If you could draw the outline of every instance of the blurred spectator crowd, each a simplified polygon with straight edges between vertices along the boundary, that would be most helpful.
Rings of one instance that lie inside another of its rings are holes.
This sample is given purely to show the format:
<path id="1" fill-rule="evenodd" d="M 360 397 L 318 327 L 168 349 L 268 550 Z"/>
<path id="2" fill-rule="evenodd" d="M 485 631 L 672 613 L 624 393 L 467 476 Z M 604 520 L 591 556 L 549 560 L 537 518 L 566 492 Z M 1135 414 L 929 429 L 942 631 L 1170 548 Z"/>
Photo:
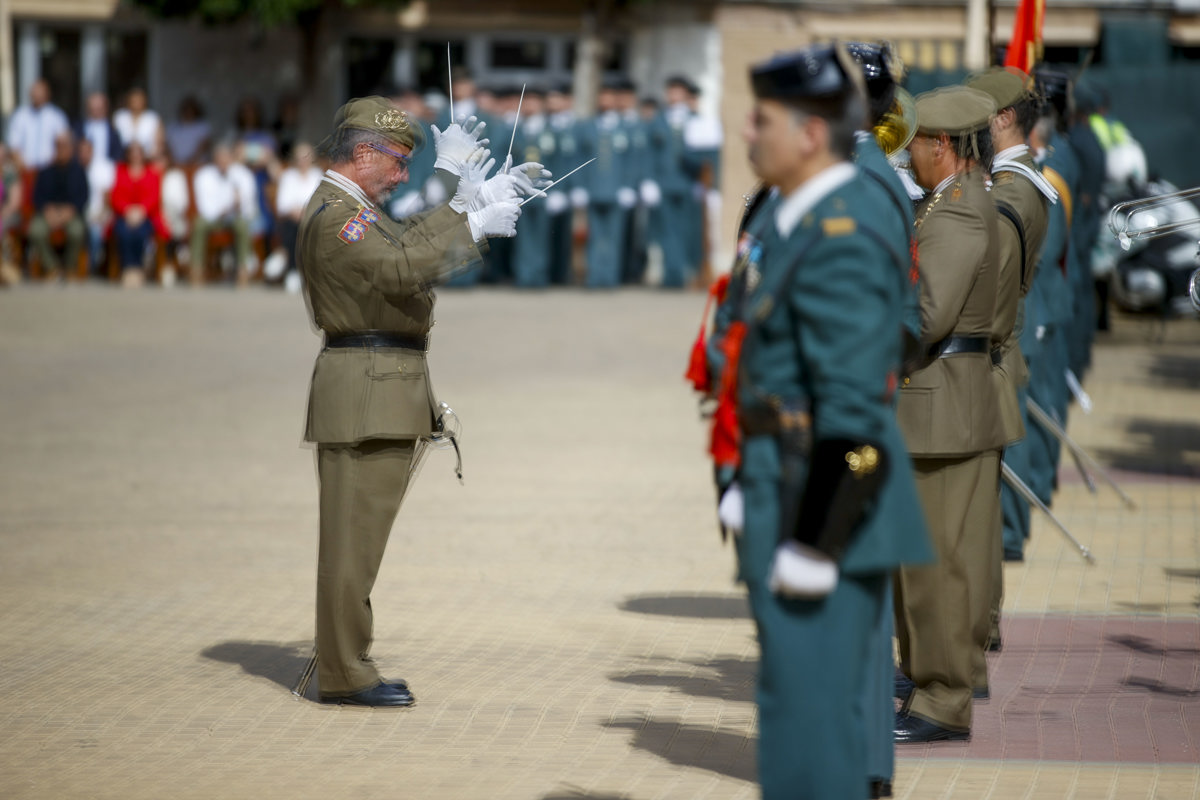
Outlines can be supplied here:
<path id="1" fill-rule="evenodd" d="M 294 259 L 296 233 L 305 205 L 325 172 L 315 146 L 299 137 L 299 105 L 295 97 L 284 97 L 269 123 L 257 98 L 245 97 L 237 106 L 232 126 L 215 126 L 195 97 L 185 97 L 170 122 L 149 106 L 143 89 L 131 89 L 114 112 L 103 92 L 87 97 L 83 119 L 73 120 L 53 102 L 53 87 L 39 79 L 7 121 L 0 149 L 1 282 L 99 278 L 134 287 L 147 283 L 263 283 L 299 290 L 301 281 Z M 582 164 L 586 166 L 525 206 L 515 239 L 493 241 L 482 268 L 457 278 L 457 284 L 508 283 L 519 286 L 648 284 L 675 287 L 707 282 L 721 136 L 719 123 L 698 113 L 699 89 L 683 75 L 667 80 L 661 100 L 639 95 L 632 81 L 609 79 L 600 88 L 594 114 L 577 117 L 570 86 L 480 87 L 464 69 L 454 70 L 453 97 L 401 87 L 390 92 L 393 102 L 419 122 L 425 141 L 412 154 L 408 179 L 383 206 L 397 220 L 446 202 L 445 184 L 435 178 L 432 128 L 473 115 L 483 121 L 497 164 L 511 152 L 514 162 L 539 161 L 560 178 Z"/>

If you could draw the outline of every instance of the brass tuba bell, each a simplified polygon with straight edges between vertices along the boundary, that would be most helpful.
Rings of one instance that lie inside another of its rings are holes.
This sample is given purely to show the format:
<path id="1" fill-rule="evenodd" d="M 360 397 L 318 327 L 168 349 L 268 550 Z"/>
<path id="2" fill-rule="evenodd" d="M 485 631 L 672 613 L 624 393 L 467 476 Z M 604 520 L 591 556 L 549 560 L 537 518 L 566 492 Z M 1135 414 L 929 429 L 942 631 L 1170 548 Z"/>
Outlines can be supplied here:
<path id="1" fill-rule="evenodd" d="M 914 100 L 911 94 L 897 85 L 895 89 L 895 97 L 891 107 L 884 115 L 880 122 L 873 127 L 872 132 L 878 145 L 888 157 L 907 147 L 917 131 L 917 114 Z"/>

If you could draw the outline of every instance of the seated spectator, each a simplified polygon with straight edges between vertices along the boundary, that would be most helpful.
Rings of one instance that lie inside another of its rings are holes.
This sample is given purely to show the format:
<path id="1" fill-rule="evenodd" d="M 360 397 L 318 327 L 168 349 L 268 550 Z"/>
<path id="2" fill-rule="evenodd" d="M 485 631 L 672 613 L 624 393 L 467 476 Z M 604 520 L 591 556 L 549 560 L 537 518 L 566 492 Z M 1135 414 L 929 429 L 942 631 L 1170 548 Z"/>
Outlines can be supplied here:
<path id="1" fill-rule="evenodd" d="M 61 133 L 70 131 L 67 115 L 50 101 L 50 86 L 44 79 L 38 79 L 30 86 L 28 103 L 15 109 L 8 120 L 7 131 L 7 142 L 18 161 L 19 167 L 24 170 L 37 170 L 49 165 L 55 158 L 57 137 Z"/>
<path id="2" fill-rule="evenodd" d="M 85 140 L 90 141 L 96 158 L 114 163 L 119 160 L 123 151 L 123 145 L 121 137 L 109 116 L 109 104 L 107 96 L 102 92 L 93 92 L 87 97 L 85 118 L 76 128 L 76 135 L 81 143 Z"/>
<path id="3" fill-rule="evenodd" d="M 313 148 L 307 143 L 299 142 L 294 146 L 292 164 L 281 173 L 276 193 L 276 207 L 280 243 L 286 251 L 286 263 L 283 271 L 285 286 L 298 288 L 295 256 L 297 235 L 300 221 L 308 201 L 321 182 L 323 171 L 315 164 Z"/>
<path id="4" fill-rule="evenodd" d="M 229 230 L 234 237 L 236 278 L 238 285 L 244 285 L 248 280 L 251 228 L 257 214 L 258 204 L 256 183 L 253 173 L 244 165 L 235 160 L 232 146 L 222 143 L 214 149 L 213 161 L 197 170 L 193 178 L 193 190 L 196 214 L 192 222 L 190 257 L 192 282 L 197 284 L 203 282 L 207 241 L 210 234 L 220 230 Z"/>
<path id="5" fill-rule="evenodd" d="M 282 167 L 274 150 L 257 141 L 242 140 L 236 144 L 234 150 L 235 160 L 246 166 L 254 177 L 257 208 L 251 227 L 251 237 L 269 243 L 275 236 L 275 206 L 274 195 L 276 182 Z"/>
<path id="6" fill-rule="evenodd" d="M 103 273 L 106 260 L 105 246 L 107 233 L 112 223 L 112 213 L 109 196 L 115 180 L 116 166 L 112 161 L 99 156 L 90 140 L 82 139 L 78 146 L 78 160 L 87 173 L 89 191 L 85 219 L 88 231 L 89 248 L 88 249 L 92 271 Z"/>
<path id="7" fill-rule="evenodd" d="M 32 197 L 34 214 L 29 224 L 28 235 L 30 246 L 37 255 L 48 279 L 62 278 L 64 263 L 74 268 L 86 240 L 86 228 L 84 220 L 89 191 L 86 173 L 75 157 L 74 139 L 69 130 L 64 130 L 54 140 L 54 160 L 37 173 Z M 61 260 L 51 241 L 53 235 L 60 231 L 65 235 L 65 257 Z"/>
<path id="8" fill-rule="evenodd" d="M 144 151 L 139 143 L 134 142 L 126 150 L 125 161 L 117 166 L 116 177 L 111 196 L 111 204 L 115 217 L 113 229 L 122 268 L 122 281 L 125 286 L 140 286 L 144 280 L 143 272 L 146 253 L 155 236 L 168 237 L 161 214 L 162 176 L 154 165 L 147 162 Z"/>
<path id="9" fill-rule="evenodd" d="M 14 284 L 20 281 L 20 271 L 16 264 L 16 258 L 10 250 L 11 242 L 7 232 L 20 226 L 21 193 L 21 183 L 19 170 L 6 145 L 0 141 L 0 286 Z"/>
<path id="10" fill-rule="evenodd" d="M 190 180 L 186 169 L 171 160 L 169 147 L 163 149 L 155 160 L 155 166 L 162 177 L 160 210 L 169 258 L 173 259 L 172 263 L 165 266 L 160 279 L 165 287 L 173 285 L 176 274 L 176 265 L 189 262 L 188 240 L 190 229 L 188 216 L 191 206 Z"/>
<path id="11" fill-rule="evenodd" d="M 145 153 L 154 154 L 158 146 L 161 123 L 159 115 L 147 107 L 147 98 L 144 89 L 135 87 L 128 92 L 125 108 L 119 110 L 114 114 L 113 123 L 121 138 L 123 149 L 135 141 L 142 145 Z"/>
<path id="12" fill-rule="evenodd" d="M 209 148 L 211 133 L 211 127 L 204 117 L 203 107 L 194 96 L 189 95 L 181 101 L 176 121 L 169 124 L 166 129 L 166 143 L 170 150 L 174 163 L 184 165 L 195 163 Z"/>

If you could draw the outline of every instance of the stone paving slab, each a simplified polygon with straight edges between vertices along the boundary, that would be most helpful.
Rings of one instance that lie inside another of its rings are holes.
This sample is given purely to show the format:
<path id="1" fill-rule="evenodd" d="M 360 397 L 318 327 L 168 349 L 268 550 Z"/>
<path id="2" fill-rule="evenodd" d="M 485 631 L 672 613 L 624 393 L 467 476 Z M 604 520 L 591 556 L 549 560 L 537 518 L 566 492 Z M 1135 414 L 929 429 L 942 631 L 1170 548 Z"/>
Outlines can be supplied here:
<path id="1" fill-rule="evenodd" d="M 419 705 L 402 712 L 331 707 L 292 698 L 289 691 L 311 646 L 317 498 L 312 453 L 299 445 L 308 376 L 318 344 L 296 297 L 262 291 L 25 287 L 0 294 L 0 796 L 6 799 L 311 798 L 755 798 L 753 682 L 757 649 L 741 591 L 732 583 L 732 555 L 716 533 L 702 427 L 681 375 L 703 304 L 699 294 L 469 291 L 443 294 L 431 365 L 438 391 L 464 418 L 466 486 L 453 480 L 451 453 L 433 452 L 398 520 L 373 598 L 377 623 L 374 654 L 389 674 L 411 681 Z M 1006 650 L 998 660 L 997 728 L 956 751 L 900 752 L 897 797 L 1080 798 L 1192 798 L 1200 787 L 1200 768 L 1183 763 L 1182 738 L 1195 745 L 1196 680 L 1186 626 L 1196 617 L 1200 546 L 1195 440 L 1186 433 L 1197 413 L 1199 324 L 1174 320 L 1161 341 L 1146 339 L 1141 321 L 1121 318 L 1086 383 L 1098 402 L 1093 415 L 1072 417 L 1070 432 L 1120 470 L 1137 510 L 1064 476 L 1054 510 L 1098 556 L 1088 567 L 1043 521 L 1036 521 L 1026 562 L 1007 566 Z M 1032 747 L 1025 714 L 1047 714 L 1051 700 L 1087 718 L 1070 741 L 1087 763 L 1057 761 L 1044 726 Z M 1099 696 L 1134 723 L 1097 720 L 1098 739 L 1084 743 Z M 1146 747 L 1160 720 L 1172 721 L 1176 738 Z M 1063 664 L 1079 665 L 1091 683 L 1067 682 Z M 993 736 L 1000 755 L 973 752 Z"/>

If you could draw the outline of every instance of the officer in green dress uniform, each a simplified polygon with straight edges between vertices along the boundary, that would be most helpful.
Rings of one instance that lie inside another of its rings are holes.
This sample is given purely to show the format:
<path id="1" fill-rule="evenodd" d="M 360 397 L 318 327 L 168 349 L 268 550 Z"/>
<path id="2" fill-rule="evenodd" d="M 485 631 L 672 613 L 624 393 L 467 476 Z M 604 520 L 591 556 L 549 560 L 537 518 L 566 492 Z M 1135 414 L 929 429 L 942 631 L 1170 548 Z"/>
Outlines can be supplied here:
<path id="1" fill-rule="evenodd" d="M 451 203 L 394 223 L 378 204 L 406 178 L 407 160 L 419 143 L 415 123 L 380 96 L 351 100 L 336 113 L 333 133 L 322 146 L 332 165 L 307 205 L 298 234 L 298 258 L 311 320 L 326 338 L 313 370 L 305 439 L 316 444 L 320 494 L 320 535 L 317 584 L 317 673 L 322 701 L 371 706 L 406 706 L 414 701 L 404 682 L 385 682 L 368 654 L 372 637 L 371 591 L 389 534 L 407 485 L 418 440 L 431 434 L 439 420 L 425 362 L 436 284 L 477 262 L 486 236 L 513 236 L 519 212 L 519 196 L 532 192 L 532 181 L 506 173 L 481 182 L 478 167 L 487 151 L 477 143 L 478 128 L 454 124 L 436 132 L 438 168 L 458 174 L 457 193 Z"/>
<path id="2" fill-rule="evenodd" d="M 973 640 L 971 583 L 988 580 L 988 526 L 998 512 L 1000 451 L 1005 441 L 990 355 L 999 265 L 997 214 L 984 182 L 983 165 L 991 160 L 988 126 L 996 105 L 988 94 L 958 85 L 917 96 L 918 132 L 908 147 L 915 181 L 930 192 L 916 210 L 916 237 L 920 282 L 921 340 L 932 360 L 903 381 L 896 412 L 914 463 L 917 484 L 938 559 L 934 566 L 900 568 L 894 589 L 900 668 L 914 685 L 896 719 L 895 739 L 902 743 L 968 738 L 971 721 Z"/>
<path id="3" fill-rule="evenodd" d="M 757 103 L 748 135 L 752 167 L 765 184 L 775 188 L 748 221 L 739 243 L 732 329 L 745 326 L 736 387 L 742 443 L 738 480 L 746 502 L 737 545 L 740 578 L 747 584 L 761 649 L 757 697 L 759 709 L 759 777 L 764 798 L 865 798 L 869 795 L 867 722 L 862 687 L 867 679 L 871 641 L 885 607 L 886 575 L 899 564 L 929 558 L 909 461 L 891 406 L 901 354 L 901 316 L 910 265 L 906 232 L 875 228 L 878 220 L 890 212 L 851 163 L 855 133 L 867 115 L 855 65 L 841 48 L 825 45 L 778 57 L 751 70 Z"/>
<path id="4" fill-rule="evenodd" d="M 871 129 L 856 133 L 855 163 L 869 186 L 879 194 L 879 205 L 891 212 L 877 219 L 880 226 L 888 226 L 889 237 L 895 241 L 909 241 L 912 235 L 913 207 L 906 189 L 887 155 L 900 152 L 915 131 L 915 118 L 909 118 L 911 98 L 896 84 L 901 70 L 887 44 L 849 42 L 845 47 L 861 68 L 867 93 Z M 892 702 L 895 670 L 893 651 L 894 619 L 891 584 L 888 576 L 884 612 L 880 615 L 879 628 L 872 637 L 871 664 L 864 690 L 868 728 L 868 773 L 871 779 L 872 798 L 890 796 L 894 770 L 894 707 Z M 914 343 L 920 335 L 919 305 L 916 290 L 916 268 L 910 259 L 903 320 L 908 342 Z M 881 147 L 885 145 L 890 149 L 888 154 Z"/>
<path id="5" fill-rule="evenodd" d="M 1031 286 L 1046 232 L 1049 203 L 1057 202 L 1057 193 L 1035 164 L 1026 141 L 1038 116 L 1039 100 L 1033 95 L 1031 77 L 1016 69 L 997 67 L 969 78 L 965 85 L 989 93 L 999 109 L 991 122 L 991 133 L 995 154 L 991 167 L 992 182 L 991 195 L 999 213 L 1000 270 L 992 335 L 994 375 L 1008 447 L 1026 436 L 1018 394 L 1028 383 L 1028 370 L 1019 346 L 1023 301 Z M 986 654 L 992 641 L 999 641 L 999 615 L 1003 592 L 1003 532 L 1002 509 L 997 505 L 994 522 L 989 528 L 990 583 L 973 584 L 975 619 L 971 630 L 978 646 L 974 656 L 972 687 L 977 697 L 989 695 Z"/>
<path id="6" fill-rule="evenodd" d="M 549 268 L 551 284 L 560 285 L 573 283 L 572 267 L 574 254 L 574 210 L 586 208 L 586 191 L 583 187 L 587 169 L 570 176 L 571 171 L 587 160 L 582 154 L 583 131 L 587 124 L 575 116 L 570 83 L 564 82 L 552 87 L 547 95 L 547 109 L 549 113 L 549 125 L 554 137 L 552 143 L 543 143 L 544 163 L 552 173 L 565 178 L 546 194 L 546 209 L 549 216 Z M 552 153 L 547 147 L 553 145 Z"/>
<path id="7" fill-rule="evenodd" d="M 595 157 L 595 162 L 584 171 L 588 221 L 586 286 L 597 288 L 612 288 L 620 283 L 629 218 L 628 212 L 636 203 L 636 192 L 628 183 L 627 162 L 631 154 L 632 137 L 618 106 L 618 89 L 621 79 L 609 78 L 599 90 L 596 113 L 585 130 L 584 160 Z"/>
<path id="8" fill-rule="evenodd" d="M 702 233 L 700 205 L 697 201 L 695 188 L 700 166 L 691 156 L 685 142 L 685 129 L 695 114 L 687 102 L 699 91 L 692 81 L 682 75 L 670 77 L 666 83 L 666 106 L 651 128 L 651 148 L 658 166 L 656 181 L 661 192 L 661 203 L 657 209 L 661 222 L 655 233 L 662 250 L 664 272 L 662 286 L 679 289 L 693 275 L 698 265 L 694 259 Z"/>
<path id="9" fill-rule="evenodd" d="M 550 256 L 551 218 L 546 205 L 546 198 L 538 198 L 525 205 L 518 226 L 518 236 L 514 239 L 512 264 L 514 284 L 520 288 L 545 287 L 550 280 Z M 549 126 L 545 105 L 546 90 L 537 86 L 529 86 L 526 90 L 513 145 L 513 156 L 516 161 L 539 162 L 548 166 L 555 153 L 555 135 Z"/>

